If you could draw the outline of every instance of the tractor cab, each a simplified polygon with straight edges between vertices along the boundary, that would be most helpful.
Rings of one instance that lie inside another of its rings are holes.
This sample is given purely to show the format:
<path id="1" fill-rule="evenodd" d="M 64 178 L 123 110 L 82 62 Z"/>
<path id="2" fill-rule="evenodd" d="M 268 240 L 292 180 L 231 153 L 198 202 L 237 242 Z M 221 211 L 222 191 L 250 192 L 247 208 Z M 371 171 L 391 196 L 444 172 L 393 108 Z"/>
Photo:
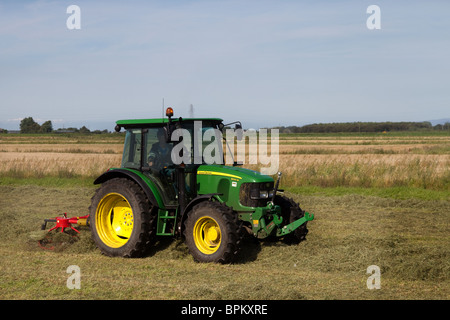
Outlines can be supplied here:
<path id="1" fill-rule="evenodd" d="M 197 195 L 196 191 L 197 187 L 196 174 L 197 169 L 200 165 L 213 163 L 218 164 L 223 164 L 222 138 L 219 129 L 223 127 L 222 119 L 214 118 L 203 118 L 173 119 L 169 118 L 126 120 L 117 121 L 116 130 L 125 129 L 125 137 L 121 168 L 128 169 L 133 169 L 141 173 L 153 182 L 158 189 L 165 207 L 177 206 L 179 202 L 178 198 L 180 191 L 188 202 Z M 183 170 L 184 190 L 180 190 L 180 170 Z"/>

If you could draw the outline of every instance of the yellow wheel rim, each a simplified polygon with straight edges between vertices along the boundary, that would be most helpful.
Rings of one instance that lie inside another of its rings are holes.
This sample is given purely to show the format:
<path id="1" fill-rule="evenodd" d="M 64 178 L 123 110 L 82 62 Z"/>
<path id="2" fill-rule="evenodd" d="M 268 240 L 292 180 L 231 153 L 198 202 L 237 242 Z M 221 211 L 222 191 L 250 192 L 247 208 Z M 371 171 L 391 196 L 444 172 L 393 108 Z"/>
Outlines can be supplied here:
<path id="1" fill-rule="evenodd" d="M 212 254 L 216 252 L 220 246 L 221 240 L 221 231 L 219 226 L 217 222 L 213 218 L 205 216 L 197 220 L 194 226 L 193 232 L 193 236 L 196 247 L 204 254 Z"/>
<path id="2" fill-rule="evenodd" d="M 99 236 L 103 243 L 112 248 L 117 248 L 126 244 L 131 235 L 133 228 L 133 213 L 131 207 L 126 199 L 121 195 L 117 193 L 111 193 L 106 195 L 101 199 L 97 208 L 95 220 L 96 224 L 96 229 Z"/>

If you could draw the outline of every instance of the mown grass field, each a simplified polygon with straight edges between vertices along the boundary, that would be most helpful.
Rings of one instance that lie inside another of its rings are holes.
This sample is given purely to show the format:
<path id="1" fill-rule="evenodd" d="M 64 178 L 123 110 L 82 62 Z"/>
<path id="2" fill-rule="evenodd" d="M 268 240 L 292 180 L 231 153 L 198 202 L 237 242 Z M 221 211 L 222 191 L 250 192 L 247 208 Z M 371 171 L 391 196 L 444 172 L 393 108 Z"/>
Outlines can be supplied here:
<path id="1" fill-rule="evenodd" d="M 81 228 L 80 240 L 53 252 L 41 250 L 29 235 L 39 229 L 43 220 L 67 212 L 69 216 L 85 215 L 96 187 L 91 184 L 94 178 L 108 168 L 120 165 L 123 137 L 115 135 L 64 136 L 0 135 L 0 204 L 2 208 L 0 215 L 0 299 L 176 299 L 187 300 L 218 299 L 247 300 L 258 299 L 293 300 L 314 299 L 450 299 L 450 191 L 450 136 L 446 134 L 388 134 L 349 135 L 281 135 L 280 140 L 280 169 L 283 173 L 282 188 L 306 210 L 315 214 L 315 220 L 309 223 L 307 240 L 297 245 L 287 245 L 280 242 L 258 242 L 247 240 L 238 263 L 227 265 L 194 263 L 184 243 L 177 239 L 161 239 L 144 259 L 121 259 L 102 256 L 92 243 L 88 228 Z M 372 265 L 380 266 L 381 273 L 381 289 L 368 290 L 366 269 Z M 81 271 L 81 289 L 68 289 L 65 284 L 69 276 L 66 271 L 70 265 L 78 265 Z"/>

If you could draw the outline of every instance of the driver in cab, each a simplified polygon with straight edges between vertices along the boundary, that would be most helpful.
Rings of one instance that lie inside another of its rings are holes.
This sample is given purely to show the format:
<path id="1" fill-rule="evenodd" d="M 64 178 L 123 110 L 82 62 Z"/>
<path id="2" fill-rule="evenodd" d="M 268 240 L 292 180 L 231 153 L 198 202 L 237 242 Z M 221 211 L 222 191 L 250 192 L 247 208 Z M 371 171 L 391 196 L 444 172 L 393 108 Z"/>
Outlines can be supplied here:
<path id="1" fill-rule="evenodd" d="M 173 164 L 171 157 L 172 145 L 167 143 L 165 137 L 164 128 L 159 128 L 157 132 L 157 136 L 158 142 L 153 144 L 150 151 L 148 155 L 148 162 L 149 166 L 158 171 L 162 170 L 163 168 Z"/>

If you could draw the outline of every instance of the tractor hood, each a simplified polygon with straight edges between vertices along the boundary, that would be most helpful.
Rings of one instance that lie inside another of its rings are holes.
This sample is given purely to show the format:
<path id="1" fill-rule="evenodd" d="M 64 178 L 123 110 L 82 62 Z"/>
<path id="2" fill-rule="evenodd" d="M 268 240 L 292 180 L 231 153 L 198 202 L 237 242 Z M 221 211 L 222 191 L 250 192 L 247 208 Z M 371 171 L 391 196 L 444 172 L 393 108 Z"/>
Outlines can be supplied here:
<path id="1" fill-rule="evenodd" d="M 233 208 L 238 211 L 243 211 L 254 210 L 254 207 L 265 207 L 269 201 L 268 197 L 269 191 L 272 191 L 274 186 L 274 179 L 271 177 L 252 170 L 239 167 L 234 167 L 222 165 L 200 165 L 197 170 L 197 195 L 214 194 L 219 201 Z M 259 195 L 261 190 L 265 190 L 267 194 L 265 199 L 250 199 L 250 193 L 255 192 Z"/>
<path id="2" fill-rule="evenodd" d="M 197 170 L 197 174 L 200 175 L 213 176 L 230 178 L 232 182 L 233 181 L 237 181 L 241 183 L 245 182 L 246 183 L 252 182 L 256 183 L 265 182 L 273 182 L 274 180 L 271 176 L 264 175 L 259 172 L 252 170 L 240 167 L 236 167 L 221 165 L 200 165 Z"/>

